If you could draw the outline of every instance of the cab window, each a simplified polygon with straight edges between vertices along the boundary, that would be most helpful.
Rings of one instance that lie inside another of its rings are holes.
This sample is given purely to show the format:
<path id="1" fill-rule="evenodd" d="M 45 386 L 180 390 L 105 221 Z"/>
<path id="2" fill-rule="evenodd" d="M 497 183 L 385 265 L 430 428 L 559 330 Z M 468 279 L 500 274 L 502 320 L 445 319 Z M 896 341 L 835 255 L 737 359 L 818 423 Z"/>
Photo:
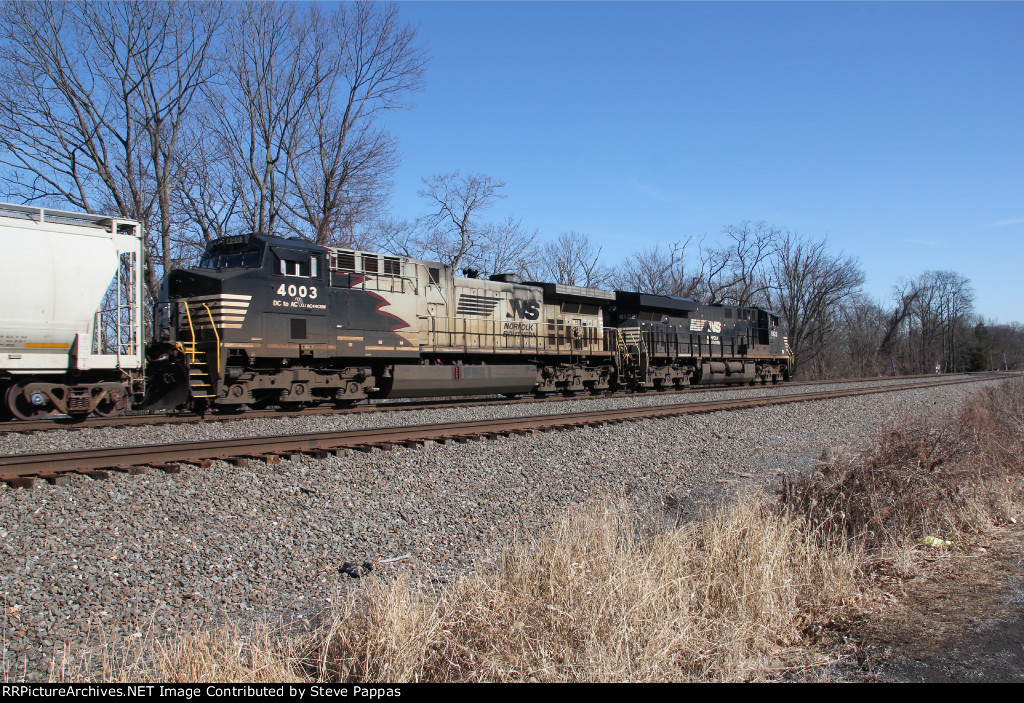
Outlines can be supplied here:
<path id="1" fill-rule="evenodd" d="M 260 267 L 260 248 L 256 246 L 243 246 L 241 247 L 225 247 L 206 252 L 201 261 L 199 267 L 206 269 L 223 269 Z"/>
<path id="2" fill-rule="evenodd" d="M 313 254 L 309 252 L 274 248 L 275 264 L 274 270 L 277 274 L 290 277 L 311 278 L 319 278 L 320 264 L 320 254 Z"/>

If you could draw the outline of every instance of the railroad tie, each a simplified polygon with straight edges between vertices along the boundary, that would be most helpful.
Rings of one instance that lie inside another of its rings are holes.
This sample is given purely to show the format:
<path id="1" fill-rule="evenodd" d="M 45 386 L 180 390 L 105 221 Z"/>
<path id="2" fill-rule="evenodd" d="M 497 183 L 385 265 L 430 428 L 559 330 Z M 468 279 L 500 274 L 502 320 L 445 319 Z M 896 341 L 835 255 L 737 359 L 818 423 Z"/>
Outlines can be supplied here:
<path id="1" fill-rule="evenodd" d="M 209 468 L 213 466 L 213 459 L 197 459 L 195 460 L 184 460 L 180 463 L 201 468 Z"/>
<path id="2" fill-rule="evenodd" d="M 71 484 L 71 479 L 69 475 L 49 472 L 38 474 L 38 478 L 45 480 L 52 485 L 63 486 Z"/>
<path id="3" fill-rule="evenodd" d="M 152 468 L 168 474 L 176 474 L 181 472 L 181 467 L 179 464 L 165 463 L 149 463 L 148 466 Z"/>
<path id="4" fill-rule="evenodd" d="M 140 466 L 130 465 L 119 465 L 112 467 L 109 470 L 130 475 L 138 475 L 144 473 L 144 468 Z"/>

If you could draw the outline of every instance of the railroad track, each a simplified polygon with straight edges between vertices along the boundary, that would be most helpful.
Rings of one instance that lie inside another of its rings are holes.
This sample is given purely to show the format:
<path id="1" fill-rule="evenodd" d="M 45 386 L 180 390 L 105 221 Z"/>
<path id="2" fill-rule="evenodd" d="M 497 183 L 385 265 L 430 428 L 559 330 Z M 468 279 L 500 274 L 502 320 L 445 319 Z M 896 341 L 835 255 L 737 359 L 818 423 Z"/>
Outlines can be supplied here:
<path id="1" fill-rule="evenodd" d="M 377 402 L 361 404 L 346 408 L 328 407 L 313 407 L 294 411 L 271 410 L 254 410 L 241 413 L 209 414 L 202 416 L 190 413 L 177 415 L 144 413 L 107 418 L 103 417 L 71 418 L 65 416 L 51 417 L 34 420 L 0 422 L 0 434 L 7 432 L 30 433 L 59 429 L 72 430 L 86 428 L 214 422 L 224 422 L 241 419 L 288 418 L 325 415 L 404 411 L 432 409 L 464 405 L 496 405 L 542 403 L 556 403 L 568 399 L 601 399 L 637 395 L 637 392 L 618 392 L 596 395 L 534 397 L 530 396 L 513 398 L 493 397 L 450 398 L 442 401 L 432 400 L 414 400 L 399 402 Z M 648 391 L 653 395 L 669 396 L 679 394 L 691 395 L 715 391 L 747 389 L 746 385 L 731 386 L 706 386 L 678 390 Z M 823 381 L 790 381 L 778 387 L 785 387 L 830 384 L 842 384 L 892 380 L 897 377 L 886 376 Z M 903 379 L 936 378 L 935 374 L 898 377 Z"/>
<path id="2" fill-rule="evenodd" d="M 75 472 L 100 480 L 109 477 L 111 471 L 142 473 L 144 466 L 177 474 L 185 464 L 207 466 L 214 460 L 223 460 L 242 467 L 252 460 L 273 463 L 304 454 L 319 458 L 350 451 L 388 450 L 396 446 L 419 446 L 426 442 L 466 442 L 475 439 L 536 433 L 586 426 L 617 424 L 628 421 L 671 417 L 900 391 L 989 380 L 998 376 L 994 374 L 869 388 L 841 389 L 753 398 L 742 398 L 572 413 L 408 426 L 163 444 L 8 455 L 0 455 L 0 480 L 14 487 L 31 488 L 38 479 L 65 484 Z"/>

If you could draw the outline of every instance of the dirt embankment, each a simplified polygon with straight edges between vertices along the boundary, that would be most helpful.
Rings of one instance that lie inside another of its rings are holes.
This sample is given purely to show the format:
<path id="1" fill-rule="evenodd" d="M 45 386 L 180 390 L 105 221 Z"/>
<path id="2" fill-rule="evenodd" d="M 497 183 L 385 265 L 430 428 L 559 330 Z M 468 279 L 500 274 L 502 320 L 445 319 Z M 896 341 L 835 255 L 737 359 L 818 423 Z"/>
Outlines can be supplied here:
<path id="1" fill-rule="evenodd" d="M 925 560 L 924 575 L 901 585 L 886 604 L 853 625 L 848 632 L 858 643 L 857 660 L 842 668 L 839 678 L 855 681 L 933 682 L 1024 682 L 1024 530 L 1014 526 L 979 541 L 959 554 L 937 555 Z"/>

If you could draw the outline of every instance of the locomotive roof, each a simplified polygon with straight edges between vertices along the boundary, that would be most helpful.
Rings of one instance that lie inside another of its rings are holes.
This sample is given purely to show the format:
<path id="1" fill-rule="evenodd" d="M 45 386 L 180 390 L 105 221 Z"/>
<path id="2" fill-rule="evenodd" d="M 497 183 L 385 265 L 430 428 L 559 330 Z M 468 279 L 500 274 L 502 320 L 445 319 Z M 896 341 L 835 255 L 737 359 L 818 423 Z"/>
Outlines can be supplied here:
<path id="1" fill-rule="evenodd" d="M 285 246 L 295 249 L 324 252 L 326 248 L 313 242 L 297 237 L 283 237 L 275 235 L 256 232 L 242 234 L 221 237 L 208 243 L 207 249 L 215 249 L 240 244 L 248 243 L 252 241 L 261 242 L 275 246 Z"/>
<path id="2" fill-rule="evenodd" d="M 672 296 L 648 294 L 624 291 L 615 291 L 617 304 L 625 306 L 643 308 L 650 308 L 674 312 L 691 312 L 698 309 L 698 303 L 691 299 Z"/>
<path id="3" fill-rule="evenodd" d="M 710 306 L 721 308 L 725 307 L 734 308 L 741 308 L 762 311 L 770 315 L 777 317 L 782 317 L 779 313 L 757 305 L 756 304 L 736 305 L 721 303 L 711 303 Z"/>
<path id="4" fill-rule="evenodd" d="M 595 288 L 574 286 L 553 283 L 539 282 L 525 282 L 521 285 L 542 288 L 546 297 L 554 298 L 584 300 L 588 301 L 595 300 L 615 300 L 615 294 L 609 291 Z"/>

